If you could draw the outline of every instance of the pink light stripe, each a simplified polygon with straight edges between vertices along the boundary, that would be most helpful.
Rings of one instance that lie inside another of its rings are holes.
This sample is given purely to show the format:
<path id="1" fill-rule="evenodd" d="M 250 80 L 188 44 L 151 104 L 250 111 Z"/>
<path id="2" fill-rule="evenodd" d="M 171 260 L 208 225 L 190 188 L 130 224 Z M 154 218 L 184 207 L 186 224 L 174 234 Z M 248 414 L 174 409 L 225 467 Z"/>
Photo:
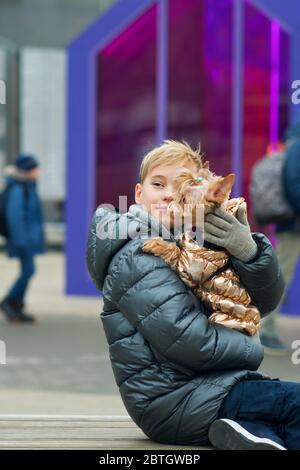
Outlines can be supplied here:
<path id="1" fill-rule="evenodd" d="M 271 25 L 271 64 L 270 87 L 270 144 L 273 145 L 278 142 L 279 118 L 279 71 L 280 49 L 280 23 L 276 20 L 272 20 Z"/>

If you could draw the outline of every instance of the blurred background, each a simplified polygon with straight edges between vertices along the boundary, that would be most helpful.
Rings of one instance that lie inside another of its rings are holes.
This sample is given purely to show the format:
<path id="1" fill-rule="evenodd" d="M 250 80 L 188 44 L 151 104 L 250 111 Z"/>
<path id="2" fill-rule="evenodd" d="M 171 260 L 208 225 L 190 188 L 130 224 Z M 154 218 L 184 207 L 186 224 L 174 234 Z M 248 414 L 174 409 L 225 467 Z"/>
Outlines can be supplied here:
<path id="1" fill-rule="evenodd" d="M 293 82 L 300 79 L 300 10 L 298 0 L 150 0 L 0 0 L 0 78 L 6 98 L 0 101 L 0 186 L 4 187 L 3 167 L 14 162 L 19 153 L 30 153 L 38 159 L 42 170 L 38 186 L 44 213 L 47 254 L 37 260 L 37 273 L 30 286 L 27 305 L 38 321 L 33 325 L 13 325 L 0 318 L 0 339 L 6 343 L 6 364 L 1 365 L 0 413 L 127 414 L 118 395 L 110 367 L 104 335 L 99 317 L 102 300 L 92 284 L 85 266 L 85 248 L 88 226 L 95 208 L 101 203 L 118 204 L 119 195 L 128 195 L 128 206 L 134 202 L 133 189 L 138 177 L 140 161 L 148 150 L 166 138 L 186 140 L 196 147 L 199 143 L 216 174 L 237 173 L 234 195 L 243 195 L 248 203 L 250 220 L 253 230 L 257 228 L 252 218 L 249 185 L 252 166 L 265 154 L 268 146 L 283 141 L 285 132 L 291 124 L 300 120 L 300 105 L 292 102 Z M 300 337 L 299 281 L 300 270 L 298 266 L 280 318 L 282 337 L 290 345 Z M 300 367 L 288 357 L 266 358 L 261 368 L 272 375 L 291 380 L 300 380 Z M 1 297 L 17 275 L 17 262 L 6 257 L 3 249 L 5 240 L 1 240 L 0 265 L 0 291 Z M 274 226 L 262 227 L 276 246 Z"/>

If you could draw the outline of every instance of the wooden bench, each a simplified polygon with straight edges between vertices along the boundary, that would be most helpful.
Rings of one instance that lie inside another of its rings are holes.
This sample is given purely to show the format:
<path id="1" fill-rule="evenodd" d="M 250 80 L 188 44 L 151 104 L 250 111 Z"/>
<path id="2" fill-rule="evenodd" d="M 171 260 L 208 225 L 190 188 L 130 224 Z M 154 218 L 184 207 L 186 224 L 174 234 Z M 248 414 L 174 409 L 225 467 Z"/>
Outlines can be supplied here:
<path id="1" fill-rule="evenodd" d="M 154 449 L 171 449 L 178 450 L 182 449 L 197 450 L 212 449 L 207 447 L 169 446 L 153 442 L 147 438 L 129 417 L 125 416 L 83 416 L 57 415 L 0 415 L 0 449 L 81 449 L 79 450 L 95 449 L 99 450 L 126 449 L 130 450 L 141 449 L 149 450 Z"/>

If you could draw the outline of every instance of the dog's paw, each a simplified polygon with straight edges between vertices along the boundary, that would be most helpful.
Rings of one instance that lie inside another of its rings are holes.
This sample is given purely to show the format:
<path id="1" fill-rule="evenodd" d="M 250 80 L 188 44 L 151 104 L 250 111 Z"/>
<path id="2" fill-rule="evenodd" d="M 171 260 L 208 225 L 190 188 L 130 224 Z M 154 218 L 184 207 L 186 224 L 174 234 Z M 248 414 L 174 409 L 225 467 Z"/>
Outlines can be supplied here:
<path id="1" fill-rule="evenodd" d="M 144 242 L 142 248 L 144 252 L 149 253 L 156 254 L 154 255 L 159 256 L 159 252 L 162 250 L 164 250 L 166 246 L 166 242 L 162 239 L 158 237 L 156 238 L 150 239 Z"/>

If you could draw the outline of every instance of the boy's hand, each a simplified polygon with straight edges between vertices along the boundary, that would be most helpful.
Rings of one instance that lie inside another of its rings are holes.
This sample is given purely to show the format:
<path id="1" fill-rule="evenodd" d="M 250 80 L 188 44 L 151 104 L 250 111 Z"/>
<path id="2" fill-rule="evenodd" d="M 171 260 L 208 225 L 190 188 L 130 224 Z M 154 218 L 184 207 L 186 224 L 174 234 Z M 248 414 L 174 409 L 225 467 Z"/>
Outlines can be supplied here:
<path id="1" fill-rule="evenodd" d="M 256 244 L 252 237 L 246 214 L 246 204 L 242 204 L 237 211 L 237 218 L 218 207 L 213 213 L 209 213 L 205 218 L 204 231 L 204 239 L 211 243 L 224 248 L 229 252 L 229 254 L 244 262 L 250 261 L 256 254 L 258 249 Z"/>

